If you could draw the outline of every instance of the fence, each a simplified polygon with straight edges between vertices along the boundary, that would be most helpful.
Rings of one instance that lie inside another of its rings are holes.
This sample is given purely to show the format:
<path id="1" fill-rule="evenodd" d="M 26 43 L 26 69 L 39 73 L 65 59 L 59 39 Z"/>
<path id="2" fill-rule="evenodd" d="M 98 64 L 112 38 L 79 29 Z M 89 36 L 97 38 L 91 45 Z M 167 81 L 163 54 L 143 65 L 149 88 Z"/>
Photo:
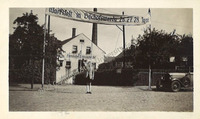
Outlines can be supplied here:
<path id="1" fill-rule="evenodd" d="M 148 86 L 149 82 L 149 74 L 148 69 L 107 69 L 105 70 L 99 70 L 95 72 L 95 76 L 93 81 L 92 84 L 95 85 L 103 85 L 120 86 L 144 86 L 144 85 Z M 156 85 L 156 81 L 166 72 L 188 72 L 184 70 L 180 71 L 174 70 L 157 69 L 153 69 L 152 72 L 152 79 L 151 84 L 152 86 Z M 75 84 L 81 85 L 85 85 L 86 83 L 85 77 L 85 73 L 84 72 L 80 74 L 78 74 L 75 78 Z"/>

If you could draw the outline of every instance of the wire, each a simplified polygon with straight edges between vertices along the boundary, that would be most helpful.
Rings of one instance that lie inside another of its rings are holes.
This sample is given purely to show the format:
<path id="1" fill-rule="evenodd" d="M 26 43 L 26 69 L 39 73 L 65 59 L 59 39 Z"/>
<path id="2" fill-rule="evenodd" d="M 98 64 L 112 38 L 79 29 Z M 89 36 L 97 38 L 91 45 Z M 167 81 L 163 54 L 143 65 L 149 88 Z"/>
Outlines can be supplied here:
<path id="1" fill-rule="evenodd" d="M 115 50 L 116 49 L 119 37 L 121 31 L 119 30 L 118 36 L 117 37 L 117 41 L 115 46 Z"/>

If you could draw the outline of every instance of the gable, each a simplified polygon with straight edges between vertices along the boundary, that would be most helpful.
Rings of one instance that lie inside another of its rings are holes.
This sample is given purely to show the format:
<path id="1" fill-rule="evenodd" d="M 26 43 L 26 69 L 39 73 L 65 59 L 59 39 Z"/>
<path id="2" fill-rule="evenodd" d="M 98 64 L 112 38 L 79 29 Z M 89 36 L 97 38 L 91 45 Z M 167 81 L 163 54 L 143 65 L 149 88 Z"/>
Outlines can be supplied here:
<path id="1" fill-rule="evenodd" d="M 92 42 L 89 38 L 82 33 L 78 35 L 77 35 L 74 37 L 67 39 L 63 41 L 62 40 L 62 45 L 64 45 L 68 43 L 72 43 L 71 42 L 82 39 L 87 40 L 86 42 L 89 42 L 91 47 L 91 42 Z M 105 54 L 107 53 L 101 49 L 101 48 L 96 45 L 97 44 L 92 43 L 93 47 L 95 46 L 96 47 L 100 50 Z M 78 42 L 79 42 L 80 41 L 78 41 Z"/>

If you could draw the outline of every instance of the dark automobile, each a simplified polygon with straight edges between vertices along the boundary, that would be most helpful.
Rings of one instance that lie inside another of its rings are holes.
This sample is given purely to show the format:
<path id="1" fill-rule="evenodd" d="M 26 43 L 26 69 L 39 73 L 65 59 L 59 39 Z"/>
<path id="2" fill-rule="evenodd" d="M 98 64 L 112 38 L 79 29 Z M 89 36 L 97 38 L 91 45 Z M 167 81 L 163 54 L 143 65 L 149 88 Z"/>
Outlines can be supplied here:
<path id="1" fill-rule="evenodd" d="M 161 78 L 157 80 L 156 85 L 156 89 L 159 90 L 170 91 L 177 92 L 181 90 L 183 88 L 188 88 L 193 86 L 193 73 L 165 73 Z"/>

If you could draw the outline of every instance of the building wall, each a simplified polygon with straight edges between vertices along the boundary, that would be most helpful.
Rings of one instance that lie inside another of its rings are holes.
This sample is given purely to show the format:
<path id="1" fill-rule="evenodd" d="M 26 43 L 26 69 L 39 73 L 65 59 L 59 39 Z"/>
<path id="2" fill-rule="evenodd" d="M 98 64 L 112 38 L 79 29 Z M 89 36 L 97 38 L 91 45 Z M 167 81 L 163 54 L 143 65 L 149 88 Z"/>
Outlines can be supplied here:
<path id="1" fill-rule="evenodd" d="M 98 68 L 99 64 L 103 63 L 104 62 L 104 58 L 105 52 L 103 51 L 95 45 L 93 43 L 93 49 L 92 54 L 86 54 L 86 49 L 87 47 L 91 47 L 91 40 L 90 40 L 83 34 L 81 34 L 76 37 L 62 46 L 62 49 L 66 52 L 62 54 L 65 56 L 62 58 L 61 58 L 63 61 L 62 66 L 57 70 L 56 75 L 56 83 L 57 83 L 64 79 L 68 78 L 65 82 L 63 83 L 72 84 L 73 84 L 73 76 L 71 75 L 78 73 L 78 60 L 80 60 L 81 58 L 85 60 L 87 60 L 91 61 L 91 55 L 93 56 L 93 60 L 92 61 L 96 63 L 96 68 Z M 66 61 L 71 61 L 71 68 L 67 69 L 65 68 L 66 64 Z M 77 53 L 72 53 L 73 47 L 73 45 L 76 45 L 77 47 Z M 80 43 L 80 39 L 85 41 L 83 42 L 85 43 Z M 81 54 L 81 50 L 82 48 L 82 52 Z M 59 60 L 58 63 L 60 62 Z M 67 77 L 71 77 L 69 78 Z"/>

